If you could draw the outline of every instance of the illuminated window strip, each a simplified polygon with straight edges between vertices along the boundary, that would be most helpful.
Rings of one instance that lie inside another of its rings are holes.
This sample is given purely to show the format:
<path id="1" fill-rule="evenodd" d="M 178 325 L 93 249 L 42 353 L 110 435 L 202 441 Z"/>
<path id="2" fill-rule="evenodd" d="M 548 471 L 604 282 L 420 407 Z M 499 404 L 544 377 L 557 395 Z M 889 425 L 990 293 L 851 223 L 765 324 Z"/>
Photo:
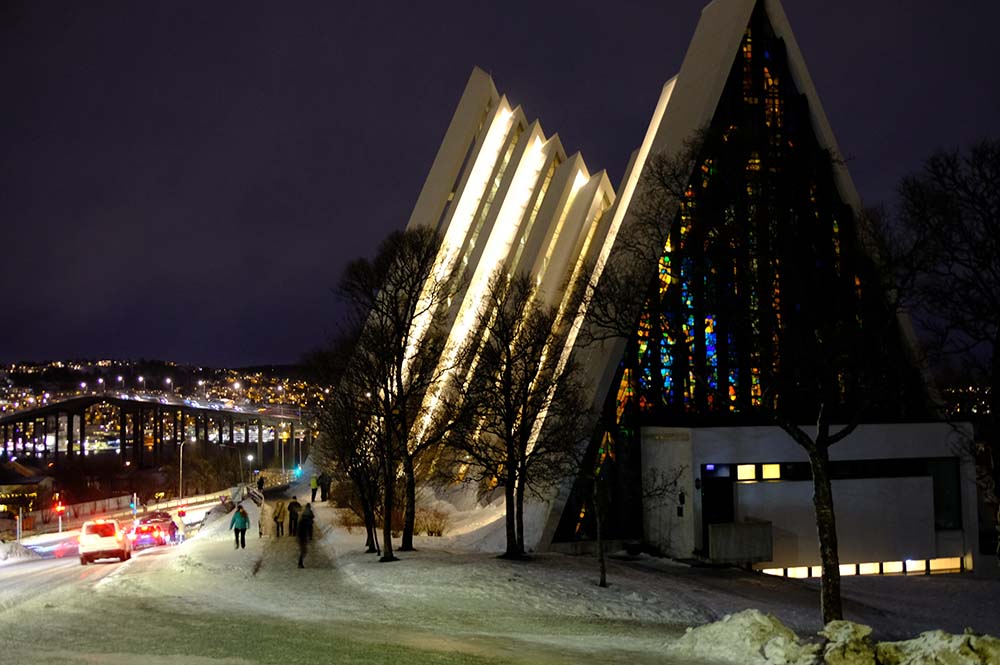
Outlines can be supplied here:
<path id="1" fill-rule="evenodd" d="M 548 395 L 549 401 L 553 397 L 560 377 L 570 358 L 586 314 L 585 298 L 577 310 L 576 314 L 566 330 L 565 340 L 554 373 L 554 379 Z M 595 201 L 588 212 L 588 216 L 593 215 L 586 237 L 571 275 L 570 284 L 574 283 L 580 270 L 582 270 L 591 243 L 605 213 L 612 204 L 606 196 L 595 197 Z M 547 409 L 543 408 L 537 417 L 529 437 L 528 450 L 532 450 L 544 424 L 547 414 Z M 565 309 L 572 294 L 569 288 L 563 295 L 557 315 L 557 325 L 562 325 L 566 313 Z M 551 351 L 547 348 L 543 353 L 541 365 L 544 364 L 546 355 Z"/>
<path id="2" fill-rule="evenodd" d="M 544 142 L 540 135 L 536 135 L 520 160 L 498 214 L 451 330 L 443 353 L 438 363 L 438 370 L 442 378 L 451 373 L 456 358 L 478 317 L 480 304 L 484 301 L 491 276 L 508 256 L 532 193 L 545 162 Z M 427 407 L 417 435 L 419 441 L 433 417 L 440 399 L 440 394 L 435 390 L 425 401 Z"/>
<path id="3" fill-rule="evenodd" d="M 912 575 L 941 574 L 963 572 L 967 571 L 962 557 L 943 557 L 926 560 L 899 560 L 876 562 L 852 563 L 843 563 L 839 566 L 841 576 L 898 575 L 896 574 Z M 821 578 L 822 570 L 821 566 L 799 566 L 783 568 L 762 568 L 757 571 L 766 575 L 795 578 Z"/>
<path id="4" fill-rule="evenodd" d="M 465 240 L 486 190 L 489 180 L 514 120 L 514 114 L 503 98 L 483 141 L 462 191 L 444 237 L 433 272 L 433 277 L 428 283 L 417 309 L 420 313 L 414 320 L 406 353 L 409 359 L 422 342 L 436 311 L 428 305 L 429 291 L 433 285 L 447 279 L 454 269 L 464 245 Z M 404 370 L 408 372 L 409 362 Z"/>

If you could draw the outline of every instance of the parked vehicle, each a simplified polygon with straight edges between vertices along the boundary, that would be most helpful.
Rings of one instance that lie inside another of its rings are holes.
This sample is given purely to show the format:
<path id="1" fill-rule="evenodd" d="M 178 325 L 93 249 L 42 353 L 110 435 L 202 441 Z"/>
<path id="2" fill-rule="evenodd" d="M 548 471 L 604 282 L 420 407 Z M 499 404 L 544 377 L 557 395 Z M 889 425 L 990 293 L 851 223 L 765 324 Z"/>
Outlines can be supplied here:
<path id="1" fill-rule="evenodd" d="M 116 519 L 98 519 L 85 522 L 81 528 L 79 539 L 79 553 L 81 565 L 85 565 L 89 562 L 102 558 L 118 558 L 121 562 L 131 558 L 132 544 L 124 529 Z"/>
<path id="2" fill-rule="evenodd" d="M 143 547 L 158 546 L 176 542 L 178 528 L 168 512 L 153 512 L 141 518 L 138 523 L 129 533 L 129 538 L 132 542 L 133 548 L 138 549 Z"/>

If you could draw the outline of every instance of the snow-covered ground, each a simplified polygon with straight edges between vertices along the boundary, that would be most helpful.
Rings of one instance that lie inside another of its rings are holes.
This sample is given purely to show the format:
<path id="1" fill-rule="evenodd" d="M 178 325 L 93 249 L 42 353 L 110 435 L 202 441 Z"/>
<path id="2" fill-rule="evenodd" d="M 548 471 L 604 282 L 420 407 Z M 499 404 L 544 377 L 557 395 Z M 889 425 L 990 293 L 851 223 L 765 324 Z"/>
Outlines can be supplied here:
<path id="1" fill-rule="evenodd" d="M 317 532 L 304 569 L 298 569 L 295 539 L 257 535 L 259 508 L 246 501 L 252 524 L 245 549 L 234 550 L 228 515 L 210 522 L 181 546 L 145 550 L 126 563 L 98 563 L 114 568 L 95 582 L 78 565 L 79 580 L 0 612 L 0 663 L 18 663 L 284 663 L 692 663 L 719 655 L 679 646 L 694 641 L 724 644 L 728 628 L 717 629 L 703 640 L 684 631 L 754 607 L 771 614 L 804 638 L 820 630 L 817 589 L 814 583 L 747 574 L 736 570 L 700 569 L 646 557 L 610 561 L 608 589 L 597 587 L 597 566 L 593 557 L 541 554 L 524 563 L 499 560 L 494 510 L 482 510 L 455 517 L 449 538 L 417 537 L 417 552 L 397 553 L 401 561 L 383 565 L 363 550 L 364 532 L 339 527 L 335 509 L 316 505 Z M 847 617 L 873 626 L 876 639 L 904 639 L 936 627 L 960 634 L 967 625 L 980 632 L 1000 635 L 1000 582 L 957 576 L 844 578 Z M 726 622 L 726 626 L 761 624 L 754 614 L 747 620 Z M 8 574 L 43 562 L 7 566 Z M 297 486 L 292 492 L 307 497 L 308 490 Z"/>

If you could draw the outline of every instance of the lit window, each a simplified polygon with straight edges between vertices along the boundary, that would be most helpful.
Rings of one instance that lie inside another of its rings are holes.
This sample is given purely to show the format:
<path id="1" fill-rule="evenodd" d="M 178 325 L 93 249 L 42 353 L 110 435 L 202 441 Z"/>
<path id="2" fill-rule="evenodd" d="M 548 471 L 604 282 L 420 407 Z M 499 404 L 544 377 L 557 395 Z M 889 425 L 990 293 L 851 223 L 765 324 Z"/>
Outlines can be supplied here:
<path id="1" fill-rule="evenodd" d="M 788 577 L 793 578 L 809 578 L 809 567 L 789 567 L 788 570 Z"/>
<path id="2" fill-rule="evenodd" d="M 756 480 L 756 465 L 752 464 L 737 465 L 737 479 L 742 481 Z"/>
<path id="3" fill-rule="evenodd" d="M 775 576 L 783 576 L 785 570 L 781 568 L 768 568 L 766 569 L 762 569 L 761 571 L 763 574 Z"/>
<path id="4" fill-rule="evenodd" d="M 822 576 L 822 566 L 811 566 L 811 576 L 818 578 Z"/>
<path id="5" fill-rule="evenodd" d="M 892 561 L 888 562 L 883 562 L 883 573 L 886 574 L 902 573 L 904 569 L 904 565 L 902 561 Z"/>
<path id="6" fill-rule="evenodd" d="M 924 572 L 926 569 L 926 562 L 923 560 L 905 560 L 905 569 L 907 573 L 916 572 Z"/>
<path id="7" fill-rule="evenodd" d="M 762 467 L 762 478 L 766 480 L 773 480 L 780 479 L 780 464 L 764 464 Z"/>
<path id="8" fill-rule="evenodd" d="M 930 572 L 957 572 L 961 570 L 961 559 L 958 557 L 951 557 L 947 558 L 943 558 L 931 559 L 929 562 Z"/>
<path id="9" fill-rule="evenodd" d="M 856 574 L 856 564 L 840 564 L 839 569 L 841 576 L 852 576 Z"/>
<path id="10" fill-rule="evenodd" d="M 862 563 L 858 565 L 859 570 L 859 574 L 864 575 L 868 575 L 879 574 L 879 563 L 875 562 L 876 563 Z"/>

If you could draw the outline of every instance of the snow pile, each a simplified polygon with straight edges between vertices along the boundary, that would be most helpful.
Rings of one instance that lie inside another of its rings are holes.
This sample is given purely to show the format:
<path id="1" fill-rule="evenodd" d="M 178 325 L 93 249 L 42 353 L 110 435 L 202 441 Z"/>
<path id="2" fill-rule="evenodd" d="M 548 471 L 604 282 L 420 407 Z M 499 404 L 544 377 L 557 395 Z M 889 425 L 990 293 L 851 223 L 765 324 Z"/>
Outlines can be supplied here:
<path id="1" fill-rule="evenodd" d="M 849 621 L 838 620 L 829 622 L 819 634 L 827 640 L 824 648 L 823 661 L 826 665 L 875 665 L 875 651 L 870 638 L 872 629 L 867 626 Z"/>
<path id="2" fill-rule="evenodd" d="M 928 663 L 940 663 L 944 665 L 995 665 L 1000 662 L 1000 639 L 985 635 L 980 636 L 972 634 L 954 635 L 938 630 L 921 633 L 919 637 L 905 641 L 879 643 L 876 650 L 879 665 L 922 665 Z"/>
<path id="3" fill-rule="evenodd" d="M 826 640 L 820 658 L 818 645 L 800 643 L 796 634 L 771 615 L 752 609 L 726 616 L 722 620 L 696 628 L 689 628 L 684 636 L 667 648 L 668 654 L 681 658 L 750 665 L 926 665 L 1000 665 L 1000 639 L 986 635 L 967 634 L 955 635 L 939 630 L 924 632 L 917 638 L 905 641 L 880 643 L 873 647 L 870 636 L 872 631 L 870 627 L 848 621 L 832 621 L 818 634 Z"/>
<path id="4" fill-rule="evenodd" d="M 40 559 L 40 555 L 21 544 L 17 542 L 14 541 L 10 542 L 0 542 L 0 564 L 7 563 L 13 563 L 30 559 Z"/>
<path id="5" fill-rule="evenodd" d="M 669 655 L 681 658 L 701 659 L 743 665 L 804 665 L 814 663 L 818 646 L 800 643 L 796 635 L 773 616 L 754 609 L 749 609 L 738 613 L 724 616 L 722 620 L 695 628 L 689 628 L 683 636 L 667 649 Z"/>

